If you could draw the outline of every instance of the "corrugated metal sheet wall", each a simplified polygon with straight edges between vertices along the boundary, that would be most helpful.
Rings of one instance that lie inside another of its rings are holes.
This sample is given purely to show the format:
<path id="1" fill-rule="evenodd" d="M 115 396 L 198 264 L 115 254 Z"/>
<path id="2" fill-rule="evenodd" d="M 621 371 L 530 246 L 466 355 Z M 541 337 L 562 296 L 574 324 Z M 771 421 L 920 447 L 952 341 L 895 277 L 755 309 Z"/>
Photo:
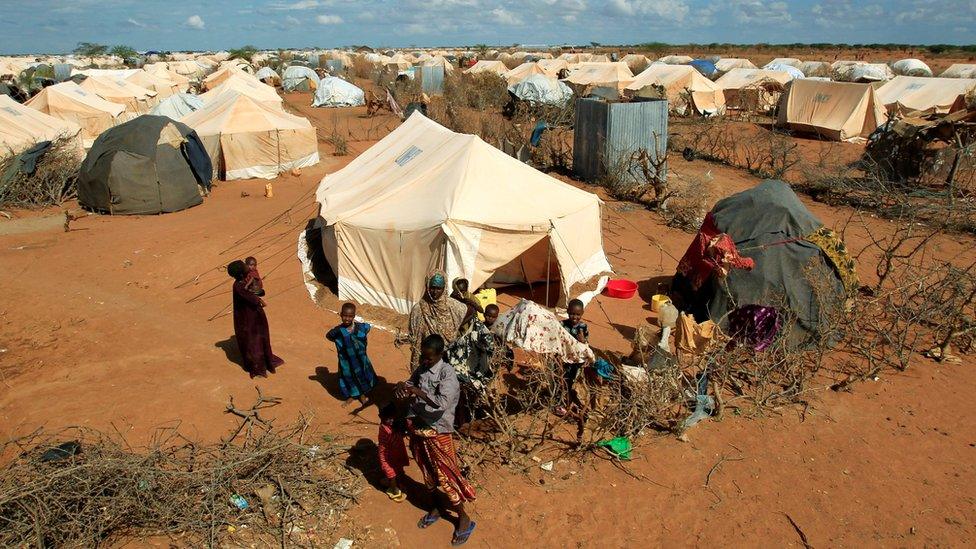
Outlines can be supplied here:
<path id="1" fill-rule="evenodd" d="M 574 170 L 582 179 L 595 180 L 610 171 L 624 170 L 632 154 L 641 149 L 648 150 L 655 162 L 666 155 L 667 145 L 668 102 L 664 100 L 623 103 L 614 103 L 590 99 L 577 100 L 574 140 Z M 663 168 L 666 174 L 666 164 Z"/>
<path id="2" fill-rule="evenodd" d="M 421 75 L 421 83 L 423 92 L 429 95 L 439 95 L 443 93 L 444 81 L 444 66 L 422 66 L 420 71 Z"/>

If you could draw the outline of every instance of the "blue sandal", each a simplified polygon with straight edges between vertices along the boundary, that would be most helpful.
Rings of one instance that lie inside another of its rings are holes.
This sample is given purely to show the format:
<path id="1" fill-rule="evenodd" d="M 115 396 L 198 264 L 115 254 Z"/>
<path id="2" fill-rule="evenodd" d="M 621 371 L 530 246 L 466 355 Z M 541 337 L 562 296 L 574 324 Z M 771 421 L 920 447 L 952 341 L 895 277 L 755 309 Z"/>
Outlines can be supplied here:
<path id="1" fill-rule="evenodd" d="M 429 512 L 420 519 L 417 525 L 419 529 L 425 529 L 437 522 L 440 518 L 440 515 L 433 515 Z"/>
<path id="2" fill-rule="evenodd" d="M 456 529 L 451 543 L 452 547 L 457 547 L 463 545 L 467 542 L 474 530 L 477 522 L 471 521 L 469 527 L 465 531 L 459 532 Z"/>

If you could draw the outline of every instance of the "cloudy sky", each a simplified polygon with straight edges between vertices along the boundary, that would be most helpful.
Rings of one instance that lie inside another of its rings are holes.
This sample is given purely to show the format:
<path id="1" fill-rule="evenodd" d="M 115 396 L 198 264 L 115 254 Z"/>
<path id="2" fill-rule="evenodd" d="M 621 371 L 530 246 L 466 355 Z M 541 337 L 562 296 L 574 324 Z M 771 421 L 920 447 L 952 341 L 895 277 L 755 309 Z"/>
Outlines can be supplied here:
<path id="1" fill-rule="evenodd" d="M 80 41 L 128 45 L 140 50 L 221 49 L 250 44 L 263 48 L 330 47 L 357 44 L 404 46 L 487 44 L 635 43 L 655 41 L 675 43 L 839 42 L 854 43 L 976 43 L 976 0 L 411 0 L 212 0 L 188 2 L 183 0 L 0 0 L 0 53 L 69 51 Z"/>

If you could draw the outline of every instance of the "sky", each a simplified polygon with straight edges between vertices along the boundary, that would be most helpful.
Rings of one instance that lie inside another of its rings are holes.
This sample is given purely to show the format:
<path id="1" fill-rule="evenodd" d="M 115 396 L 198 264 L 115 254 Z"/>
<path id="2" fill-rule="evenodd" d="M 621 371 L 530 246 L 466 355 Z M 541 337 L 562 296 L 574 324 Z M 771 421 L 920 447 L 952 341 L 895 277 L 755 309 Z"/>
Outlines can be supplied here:
<path id="1" fill-rule="evenodd" d="M 219 50 L 250 44 L 262 48 L 339 47 L 349 45 L 404 47 L 526 44 L 530 45 L 585 44 L 631 44 L 649 42 L 688 43 L 791 43 L 795 42 L 953 44 L 976 44 L 976 0 L 453 0 L 210 0 L 189 2 L 181 0 L 0 0 L 0 53 L 67 53 L 81 41 L 113 45 L 126 45 L 139 50 Z"/>

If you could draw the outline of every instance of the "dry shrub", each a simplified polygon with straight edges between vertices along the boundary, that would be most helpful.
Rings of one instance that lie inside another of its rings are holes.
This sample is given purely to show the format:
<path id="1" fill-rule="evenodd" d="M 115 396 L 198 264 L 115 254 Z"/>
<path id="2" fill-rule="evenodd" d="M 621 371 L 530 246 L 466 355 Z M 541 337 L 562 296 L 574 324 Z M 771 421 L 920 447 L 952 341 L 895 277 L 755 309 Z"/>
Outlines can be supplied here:
<path id="1" fill-rule="evenodd" d="M 328 138 L 328 142 L 333 146 L 334 149 L 333 156 L 346 156 L 349 152 L 348 143 L 344 136 L 341 135 L 338 131 L 334 131 Z"/>
<path id="2" fill-rule="evenodd" d="M 263 546 L 318 546 L 317 536 L 329 537 L 360 489 L 358 478 L 346 469 L 341 459 L 346 449 L 324 438 L 314 440 L 309 433 L 309 420 L 304 417 L 295 424 L 281 429 L 256 419 L 233 441 L 217 444 L 203 444 L 186 439 L 174 428 L 159 429 L 147 448 L 135 450 L 119 433 L 109 434 L 77 427 L 55 433 L 38 432 L 5 444 L 1 455 L 17 454 L 0 472 L 0 545 L 7 547 L 96 547 L 159 535 L 180 536 L 180 545 L 216 547 L 251 542 Z M 45 462 L 40 456 L 68 440 L 80 443 L 80 453 Z M 241 494 L 251 505 L 241 511 L 230 502 L 233 494 Z M 228 532 L 228 525 L 238 529 L 237 535 Z"/>
<path id="3" fill-rule="evenodd" d="M 372 63 L 368 61 L 362 56 L 353 56 L 352 63 L 347 69 L 354 77 L 364 79 L 372 79 L 377 71 L 376 66 Z"/>
<path id="4" fill-rule="evenodd" d="M 492 73 L 449 75 L 444 82 L 444 97 L 447 102 L 456 106 L 471 108 L 481 111 L 496 111 L 504 107 L 509 100 L 508 87 L 507 81 L 499 75 Z"/>
<path id="5" fill-rule="evenodd" d="M 78 156 L 77 143 L 66 139 L 59 139 L 54 142 L 38 163 L 33 175 L 18 173 L 6 182 L 0 182 L 0 207 L 38 208 L 60 204 L 77 196 L 76 180 L 82 159 Z M 17 160 L 17 154 L 10 153 L 0 159 L 0 176 L 6 174 Z"/>
<path id="6" fill-rule="evenodd" d="M 677 228 L 685 232 L 694 233 L 701 227 L 718 191 L 717 185 L 709 173 L 701 177 L 696 176 L 684 177 L 673 174 L 669 185 L 672 195 L 665 208 L 661 208 L 659 211 L 668 226 Z"/>
<path id="7" fill-rule="evenodd" d="M 796 151 L 797 145 L 789 136 L 780 132 L 756 126 L 744 132 L 742 123 L 728 120 L 720 116 L 710 118 L 688 118 L 680 123 L 680 131 L 674 133 L 669 144 L 670 149 L 703 159 L 745 169 L 756 176 L 764 178 L 783 179 L 801 160 Z"/>

